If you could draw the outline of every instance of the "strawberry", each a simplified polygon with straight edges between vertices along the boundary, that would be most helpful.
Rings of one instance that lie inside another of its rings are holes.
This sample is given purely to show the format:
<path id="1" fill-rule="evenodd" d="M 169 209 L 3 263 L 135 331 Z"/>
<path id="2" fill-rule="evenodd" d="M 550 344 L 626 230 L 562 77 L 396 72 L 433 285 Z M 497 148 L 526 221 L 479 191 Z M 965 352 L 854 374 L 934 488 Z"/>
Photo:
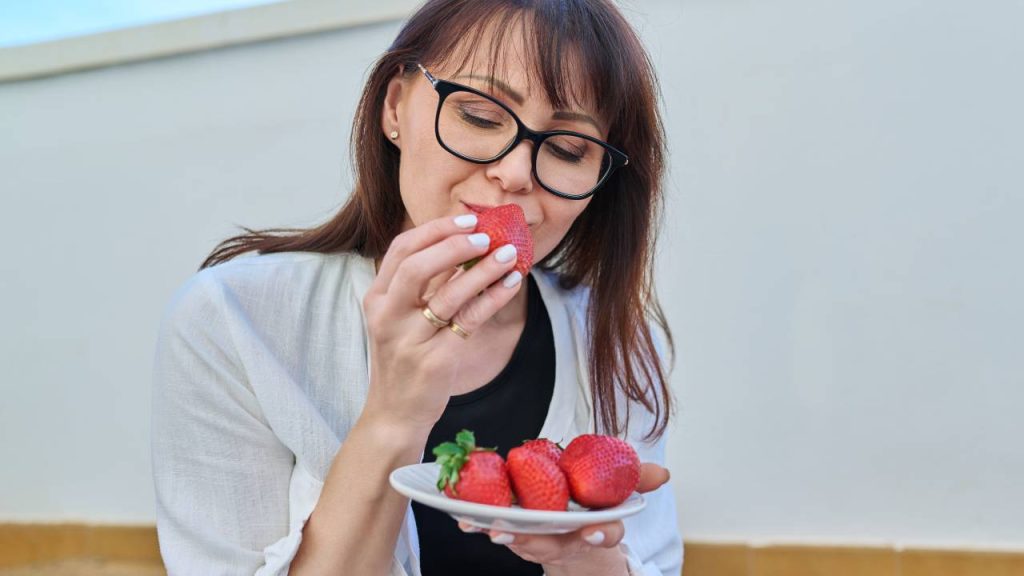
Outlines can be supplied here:
<path id="1" fill-rule="evenodd" d="M 467 430 L 462 430 L 456 436 L 456 443 L 446 442 L 435 447 L 432 451 L 441 467 L 437 488 L 451 498 L 484 504 L 507 507 L 511 506 L 512 494 L 505 462 L 493 448 L 480 448 L 476 446 L 474 434 Z"/>
<path id="2" fill-rule="evenodd" d="M 563 473 L 559 468 L 556 461 L 549 458 L 547 454 L 532 450 L 524 445 L 509 451 L 507 465 L 512 487 L 520 506 L 527 509 L 563 511 L 567 510 L 569 498 L 569 486 Z"/>
<path id="3" fill-rule="evenodd" d="M 625 441 L 611 436 L 587 434 L 575 438 L 564 450 L 558 464 L 568 480 L 572 497 L 580 505 L 590 508 L 604 508 L 616 506 L 626 500 L 639 484 L 640 462 L 635 450 Z"/>
<path id="4" fill-rule="evenodd" d="M 475 231 L 479 233 L 486 233 L 491 238 L 490 247 L 492 251 L 508 244 L 515 245 L 517 252 L 517 259 L 514 269 L 518 271 L 525 277 L 533 263 L 533 240 L 522 209 L 518 204 L 506 204 L 486 210 L 478 215 L 478 222 Z M 473 266 L 481 258 L 475 258 L 463 264 L 463 268 L 467 270 Z"/>
<path id="5" fill-rule="evenodd" d="M 557 463 L 562 453 L 562 448 L 557 444 L 546 438 L 530 440 L 524 442 L 521 447 L 527 450 L 543 455 Z"/>

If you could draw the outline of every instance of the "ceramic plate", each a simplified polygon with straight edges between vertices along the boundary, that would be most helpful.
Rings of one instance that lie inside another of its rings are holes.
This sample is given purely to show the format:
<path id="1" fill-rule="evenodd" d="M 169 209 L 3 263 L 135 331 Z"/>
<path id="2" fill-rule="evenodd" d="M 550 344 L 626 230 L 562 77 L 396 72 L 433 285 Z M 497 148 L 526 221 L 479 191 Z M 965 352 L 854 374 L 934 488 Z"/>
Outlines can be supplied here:
<path id="1" fill-rule="evenodd" d="M 439 466 L 432 462 L 405 466 L 395 470 L 390 475 L 389 480 L 392 487 L 401 494 L 419 503 L 444 511 L 456 519 L 480 528 L 527 534 L 557 534 L 571 532 L 585 526 L 620 519 L 640 512 L 645 506 L 645 499 L 638 493 L 634 493 L 624 502 L 616 507 L 598 510 L 588 510 L 570 500 L 568 512 L 523 509 L 518 506 L 502 507 L 473 503 L 449 498 L 437 489 L 436 485 L 439 474 Z"/>

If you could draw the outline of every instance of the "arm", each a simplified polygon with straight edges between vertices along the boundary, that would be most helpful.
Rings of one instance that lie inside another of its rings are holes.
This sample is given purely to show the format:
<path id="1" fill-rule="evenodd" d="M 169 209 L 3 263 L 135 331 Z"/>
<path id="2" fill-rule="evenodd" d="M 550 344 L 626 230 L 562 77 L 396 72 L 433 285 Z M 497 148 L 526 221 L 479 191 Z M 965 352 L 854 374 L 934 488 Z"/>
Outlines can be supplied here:
<path id="1" fill-rule="evenodd" d="M 219 287 L 201 273 L 184 286 L 169 306 L 161 323 L 154 361 L 153 385 L 152 452 L 158 533 L 162 557 L 169 574 L 282 574 L 298 543 L 304 514 L 297 501 L 314 499 L 320 483 L 294 462 L 294 456 L 277 438 L 267 423 L 243 372 L 220 304 Z M 291 503 L 290 495 L 304 496 Z"/>
<path id="2" fill-rule="evenodd" d="M 364 302 L 371 359 L 369 392 L 359 420 L 341 446 L 322 486 L 294 462 L 294 456 L 274 435 L 241 369 L 223 313 L 221 288 L 201 272 L 172 305 L 162 325 L 155 367 L 153 453 L 161 550 L 170 574 L 293 574 L 349 572 L 374 576 L 387 573 L 408 502 L 390 489 L 386 476 L 397 466 L 418 462 L 429 431 L 441 414 L 459 377 L 460 335 L 432 326 L 422 314 L 423 296 L 431 282 L 431 309 L 472 332 L 510 300 L 521 286 L 498 283 L 516 261 L 489 257 L 462 275 L 449 276 L 456 265 L 486 253 L 487 244 L 467 242 L 468 229 L 476 224 L 473 220 L 442 218 L 405 232 L 394 241 Z"/>
<path id="3" fill-rule="evenodd" d="M 393 467 L 417 462 L 426 439 L 368 418 L 360 419 L 340 449 L 324 484 L 308 473 L 270 428 L 243 370 L 222 308 L 221 287 L 202 273 L 183 288 L 168 309 L 161 325 L 154 368 L 153 425 L 153 462 L 161 552 L 169 574 L 334 574 L 343 566 L 358 574 L 388 574 L 407 502 L 388 487 L 387 476 Z"/>
<path id="4" fill-rule="evenodd" d="M 623 520 L 626 531 L 622 544 L 630 560 L 630 576 L 676 576 L 681 573 L 683 560 L 683 545 L 680 532 L 674 488 L 666 476 L 666 482 L 657 489 L 645 494 L 647 505 L 640 514 Z M 653 423 L 653 415 L 635 405 L 638 418 L 630 423 L 626 439 L 634 446 L 642 462 L 652 462 L 662 466 L 666 466 L 666 455 L 669 429 L 654 443 L 641 440 Z M 665 367 L 667 378 L 676 359 L 670 347 L 668 336 L 656 322 L 650 322 L 656 350 Z"/>
<path id="5" fill-rule="evenodd" d="M 365 415 L 356 425 L 346 439 L 333 462 L 318 503 L 304 529 L 302 543 L 289 573 L 295 575 L 340 573 L 337 568 L 344 565 L 346 574 L 386 574 L 391 561 L 409 500 L 390 488 L 387 478 L 391 471 L 401 466 L 418 462 L 427 438 L 425 433 L 405 429 Z"/>
<path id="6" fill-rule="evenodd" d="M 683 547 L 679 528 L 675 498 L 672 483 L 666 482 L 657 489 L 644 494 L 647 504 L 644 510 L 638 514 L 624 519 L 625 535 L 620 545 L 629 557 L 631 576 L 677 576 L 681 573 L 683 557 Z M 638 442 L 632 442 L 642 461 L 665 465 L 666 434 L 654 445 Z"/>
<path id="7" fill-rule="evenodd" d="M 427 320 L 423 313 L 425 295 L 430 295 L 427 304 L 438 317 L 455 320 L 471 334 L 519 291 L 519 282 L 507 286 L 498 281 L 514 266 L 514 260 L 486 257 L 465 273 L 451 276 L 455 266 L 485 253 L 488 245 L 467 240 L 467 231 L 476 224 L 475 216 L 438 219 L 404 232 L 393 241 L 363 302 L 370 351 L 370 388 L 360 419 L 336 455 L 319 501 L 305 529 L 302 546 L 291 570 L 296 575 L 333 573 L 342 568 L 346 574 L 383 575 L 392 557 L 409 501 L 392 490 L 386 477 L 396 467 L 419 462 L 430 430 L 445 409 L 453 387 L 460 377 L 460 353 L 464 338 Z"/>

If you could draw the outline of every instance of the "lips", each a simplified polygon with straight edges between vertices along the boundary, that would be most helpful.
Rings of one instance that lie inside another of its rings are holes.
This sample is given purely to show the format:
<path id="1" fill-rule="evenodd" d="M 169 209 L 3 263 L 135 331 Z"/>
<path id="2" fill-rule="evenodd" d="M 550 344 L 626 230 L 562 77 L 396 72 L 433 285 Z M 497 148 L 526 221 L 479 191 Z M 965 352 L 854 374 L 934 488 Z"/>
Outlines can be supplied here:
<path id="1" fill-rule="evenodd" d="M 490 209 L 496 206 L 489 206 L 473 204 L 465 202 L 461 202 L 464 206 L 474 213 L 478 215 Z M 528 220 L 527 223 L 528 226 L 531 230 L 535 227 L 536 223 Z"/>
<path id="2" fill-rule="evenodd" d="M 480 214 L 491 208 L 490 206 L 486 206 L 467 203 L 463 202 L 464 205 L 473 212 L 477 214 Z"/>

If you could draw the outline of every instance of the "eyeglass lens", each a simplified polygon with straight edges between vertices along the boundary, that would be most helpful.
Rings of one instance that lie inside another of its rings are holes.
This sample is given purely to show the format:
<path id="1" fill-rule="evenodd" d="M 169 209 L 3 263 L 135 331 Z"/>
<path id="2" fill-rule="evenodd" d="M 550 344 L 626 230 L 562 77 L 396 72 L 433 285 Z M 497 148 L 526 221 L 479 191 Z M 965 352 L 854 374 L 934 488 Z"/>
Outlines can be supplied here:
<path id="1" fill-rule="evenodd" d="M 441 106 L 437 122 L 438 134 L 444 145 L 461 155 L 477 161 L 491 160 L 503 153 L 515 139 L 518 132 L 517 122 L 506 109 L 489 99 L 470 92 L 458 91 L 448 95 Z M 567 195 L 586 195 L 595 188 L 612 164 L 611 155 L 603 146 L 581 137 L 568 135 L 554 135 L 545 139 L 536 153 L 536 177 L 543 185 Z"/>

